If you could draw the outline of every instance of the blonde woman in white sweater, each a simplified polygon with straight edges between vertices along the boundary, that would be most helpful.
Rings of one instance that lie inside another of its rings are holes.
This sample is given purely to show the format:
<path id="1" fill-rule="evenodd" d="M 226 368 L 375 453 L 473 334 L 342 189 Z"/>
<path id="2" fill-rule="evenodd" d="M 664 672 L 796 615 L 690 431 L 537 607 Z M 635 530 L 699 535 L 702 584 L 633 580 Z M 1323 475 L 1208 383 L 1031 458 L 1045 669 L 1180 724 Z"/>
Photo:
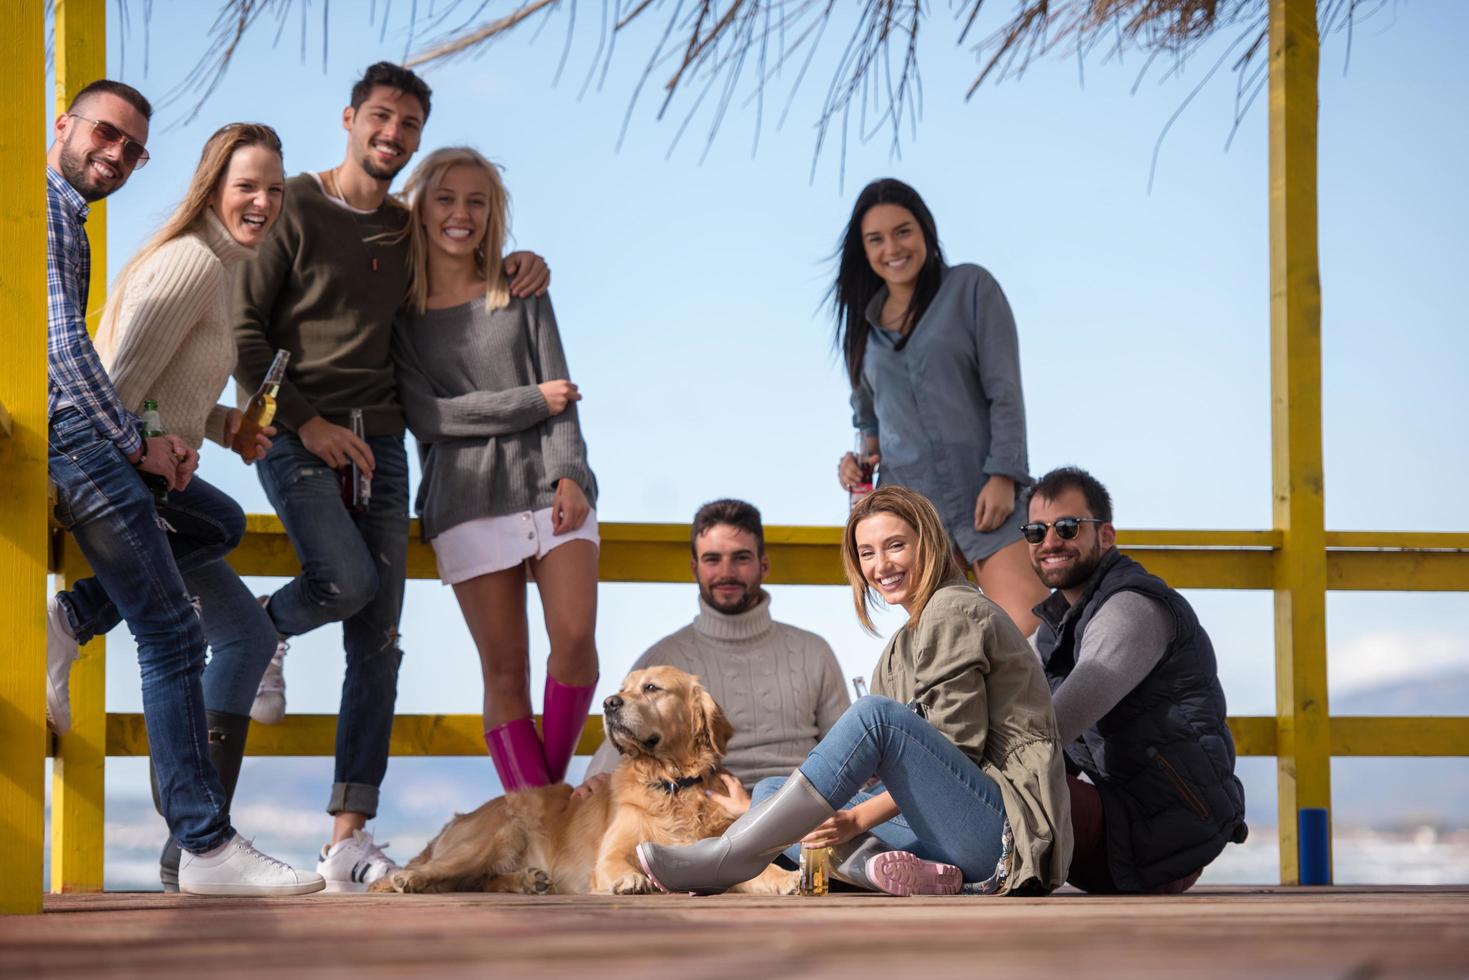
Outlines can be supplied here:
<path id="1" fill-rule="evenodd" d="M 264 240 L 280 210 L 285 187 L 280 142 L 274 130 L 261 124 L 237 123 L 223 127 L 210 138 L 182 203 L 149 242 L 127 263 L 114 285 L 95 341 L 99 353 L 126 408 L 140 415 L 145 398 L 157 401 L 163 429 L 197 449 L 206 437 L 228 448 L 240 424 L 240 411 L 216 403 L 235 366 L 236 349 L 225 309 L 231 268 Z M 208 664 L 189 664 L 172 676 L 143 676 L 144 687 L 202 682 L 209 730 L 208 753 L 230 797 L 237 779 L 257 684 L 276 647 L 277 637 L 269 617 L 224 558 L 242 539 L 245 522 L 241 507 L 227 495 L 197 477 L 170 491 L 157 507 L 159 523 L 167 532 L 175 560 L 191 596 L 196 598 L 210 652 Z M 119 623 L 118 611 L 96 579 L 85 579 L 48 602 L 48 642 L 74 649 Z M 160 859 L 160 877 L 166 890 L 176 890 L 180 849 L 170 838 Z M 250 464 L 270 446 L 268 428 L 244 461 Z"/>

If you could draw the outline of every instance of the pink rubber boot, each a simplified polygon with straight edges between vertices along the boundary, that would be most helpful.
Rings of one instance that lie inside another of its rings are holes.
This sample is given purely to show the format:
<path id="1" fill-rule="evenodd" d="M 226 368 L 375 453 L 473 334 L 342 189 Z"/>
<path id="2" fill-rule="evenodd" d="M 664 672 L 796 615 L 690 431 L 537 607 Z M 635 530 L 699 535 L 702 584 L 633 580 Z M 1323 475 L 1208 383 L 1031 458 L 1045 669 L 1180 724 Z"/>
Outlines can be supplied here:
<path id="1" fill-rule="evenodd" d="M 574 686 L 563 684 L 547 674 L 544 691 L 542 729 L 547 776 L 553 783 L 562 781 L 581 735 L 595 691 L 595 684 L 588 686 Z"/>
<path id="2" fill-rule="evenodd" d="M 506 793 L 547 785 L 553 781 L 548 777 L 544 751 L 532 718 L 524 717 L 502 724 L 484 732 L 486 745 Z"/>

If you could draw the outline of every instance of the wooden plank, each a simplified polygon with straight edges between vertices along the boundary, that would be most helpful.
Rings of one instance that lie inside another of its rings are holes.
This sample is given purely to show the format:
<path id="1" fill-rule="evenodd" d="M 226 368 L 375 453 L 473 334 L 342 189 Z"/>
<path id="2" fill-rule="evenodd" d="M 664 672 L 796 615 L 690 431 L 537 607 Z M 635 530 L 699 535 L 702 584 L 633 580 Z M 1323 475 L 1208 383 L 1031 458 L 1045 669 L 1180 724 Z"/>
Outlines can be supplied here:
<path id="1" fill-rule="evenodd" d="M 8 105 L 0 118 L 0 268 L 0 393 L 9 409 L 9 438 L 0 439 L 0 596 L 0 634 L 6 638 L 7 653 L 0 661 L 0 710 L 4 733 L 0 746 L 0 914 L 38 913 L 42 910 L 46 730 L 44 604 L 46 559 L 47 423 L 45 217 L 45 7 L 39 3 L 8 4 L 4 31 L 0 33 L 0 68 Z"/>
<path id="2" fill-rule="evenodd" d="M 1331 720 L 1332 756 L 1403 757 L 1461 757 L 1469 754 L 1469 717 L 1398 717 L 1334 716 Z"/>
<path id="3" fill-rule="evenodd" d="M 14 976 L 369 976 L 373 975 L 591 977 L 607 980 L 684 980 L 688 977 L 921 977 L 931 980 L 985 976 L 1190 978 L 1291 977 L 1461 977 L 1469 957 L 1469 893 L 1462 889 L 1277 889 L 1241 886 L 1196 889 L 1182 896 L 1088 896 L 1067 892 L 1044 898 L 937 898 L 836 894 L 821 898 L 740 896 L 540 896 L 465 894 L 413 896 L 307 896 L 291 899 L 203 899 L 155 893 L 52 897 L 43 918 L 0 923 L 0 958 Z"/>
<path id="4" fill-rule="evenodd" d="M 100 636 L 84 647 L 70 677 L 73 729 L 58 740 L 52 783 L 51 845 L 51 892 L 101 891 L 103 886 L 103 856 L 106 706 L 105 638 Z M 55 7 L 56 113 L 64 112 L 77 93 L 90 82 L 106 76 L 106 0 L 57 0 Z M 90 204 L 86 226 L 91 252 L 87 318 L 89 331 L 95 334 L 107 294 L 107 210 L 105 200 Z M 88 574 L 88 568 L 73 557 L 68 564 L 66 579 L 73 581 Z"/>
<path id="5" fill-rule="evenodd" d="M 1297 814 L 1304 807 L 1330 807 L 1330 726 L 1327 697 L 1326 590 L 1327 584 L 1321 406 L 1321 300 L 1317 246 L 1317 79 L 1319 50 L 1315 0 L 1269 0 L 1269 124 L 1272 449 L 1273 525 L 1283 536 L 1276 558 L 1275 622 L 1280 853 L 1282 884 L 1298 883 Z"/>
<path id="6" fill-rule="evenodd" d="M 1332 719 L 1333 756 L 1385 756 L 1404 757 L 1469 755 L 1469 717 L 1338 716 Z M 484 756 L 480 714 L 399 715 L 395 719 L 390 752 L 396 756 Z M 252 725 L 247 754 L 258 756 L 331 756 L 334 752 L 336 715 L 289 715 L 278 725 Z M 1270 716 L 1231 716 L 1228 721 L 1239 756 L 1271 756 L 1277 752 L 1277 719 Z M 107 754 L 111 756 L 142 756 L 148 753 L 143 715 L 136 713 L 108 714 Z M 601 716 L 591 714 L 578 745 L 577 755 L 590 755 L 600 746 L 603 736 Z"/>
<path id="7" fill-rule="evenodd" d="M 0 435 L 7 438 L 11 435 L 12 427 L 12 421 L 9 413 L 2 402 L 0 402 Z"/>

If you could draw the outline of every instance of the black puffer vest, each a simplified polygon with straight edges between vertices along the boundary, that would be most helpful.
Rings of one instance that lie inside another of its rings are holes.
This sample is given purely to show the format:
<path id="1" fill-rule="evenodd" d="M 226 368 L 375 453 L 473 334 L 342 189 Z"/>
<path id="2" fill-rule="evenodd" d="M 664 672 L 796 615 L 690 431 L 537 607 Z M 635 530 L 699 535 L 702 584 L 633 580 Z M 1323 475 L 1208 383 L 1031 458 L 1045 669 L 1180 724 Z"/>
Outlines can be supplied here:
<path id="1" fill-rule="evenodd" d="M 1114 550 L 1105 556 L 1074 610 L 1058 591 L 1034 610 L 1041 619 L 1036 642 L 1053 693 L 1070 674 L 1087 625 L 1108 598 L 1124 590 L 1137 592 L 1163 602 L 1174 616 L 1175 635 L 1161 660 L 1140 684 L 1065 751 L 1069 762 L 1083 770 L 1097 787 L 1103 802 L 1109 864 L 1114 882 L 1123 892 L 1139 891 L 1185 877 L 1210 863 L 1229 842 L 1243 843 L 1246 833 L 1243 787 L 1234 774 L 1235 746 L 1226 722 L 1226 705 L 1210 640 L 1185 599 L 1142 566 Z"/>

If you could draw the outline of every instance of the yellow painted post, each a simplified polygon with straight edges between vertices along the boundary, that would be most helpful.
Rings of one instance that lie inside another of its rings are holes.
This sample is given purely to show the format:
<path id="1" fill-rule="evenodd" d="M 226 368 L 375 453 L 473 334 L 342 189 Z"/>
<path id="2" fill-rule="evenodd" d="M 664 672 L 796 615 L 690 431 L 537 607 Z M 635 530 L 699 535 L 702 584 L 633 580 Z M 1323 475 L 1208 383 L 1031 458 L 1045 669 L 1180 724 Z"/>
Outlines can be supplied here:
<path id="1" fill-rule="evenodd" d="M 1269 127 L 1273 524 L 1282 537 L 1275 565 L 1275 614 L 1280 858 L 1282 884 L 1299 883 L 1298 814 L 1302 807 L 1329 807 L 1331 737 L 1327 698 L 1325 593 L 1327 581 L 1321 410 L 1321 305 L 1317 237 L 1318 36 L 1315 0 L 1271 0 L 1269 10 Z"/>
<path id="2" fill-rule="evenodd" d="M 30 914 L 42 911 L 46 731 L 45 716 L 45 638 L 43 616 L 47 558 L 47 475 L 45 215 L 44 20 L 42 3 L 11 4 L 4 31 L 0 31 L 0 54 L 7 105 L 0 117 L 0 224 L 0 347 L 0 398 L 10 422 L 8 434 L 0 435 L 0 601 L 0 634 L 5 637 L 8 652 L 0 661 L 0 862 L 0 914 Z"/>
<path id="3" fill-rule="evenodd" d="M 83 648 L 71 674 L 70 687 L 73 728 L 58 740 L 52 782 L 51 892 L 100 892 L 103 886 L 106 707 L 105 686 L 105 641 L 101 636 Z M 105 28 L 105 0 L 55 0 L 56 113 L 63 112 L 77 92 L 88 83 L 106 75 Z M 88 324 L 95 331 L 106 296 L 107 255 L 105 201 L 91 204 L 86 225 L 91 249 Z M 69 583 L 87 572 L 75 547 L 64 549 L 64 580 Z"/>

